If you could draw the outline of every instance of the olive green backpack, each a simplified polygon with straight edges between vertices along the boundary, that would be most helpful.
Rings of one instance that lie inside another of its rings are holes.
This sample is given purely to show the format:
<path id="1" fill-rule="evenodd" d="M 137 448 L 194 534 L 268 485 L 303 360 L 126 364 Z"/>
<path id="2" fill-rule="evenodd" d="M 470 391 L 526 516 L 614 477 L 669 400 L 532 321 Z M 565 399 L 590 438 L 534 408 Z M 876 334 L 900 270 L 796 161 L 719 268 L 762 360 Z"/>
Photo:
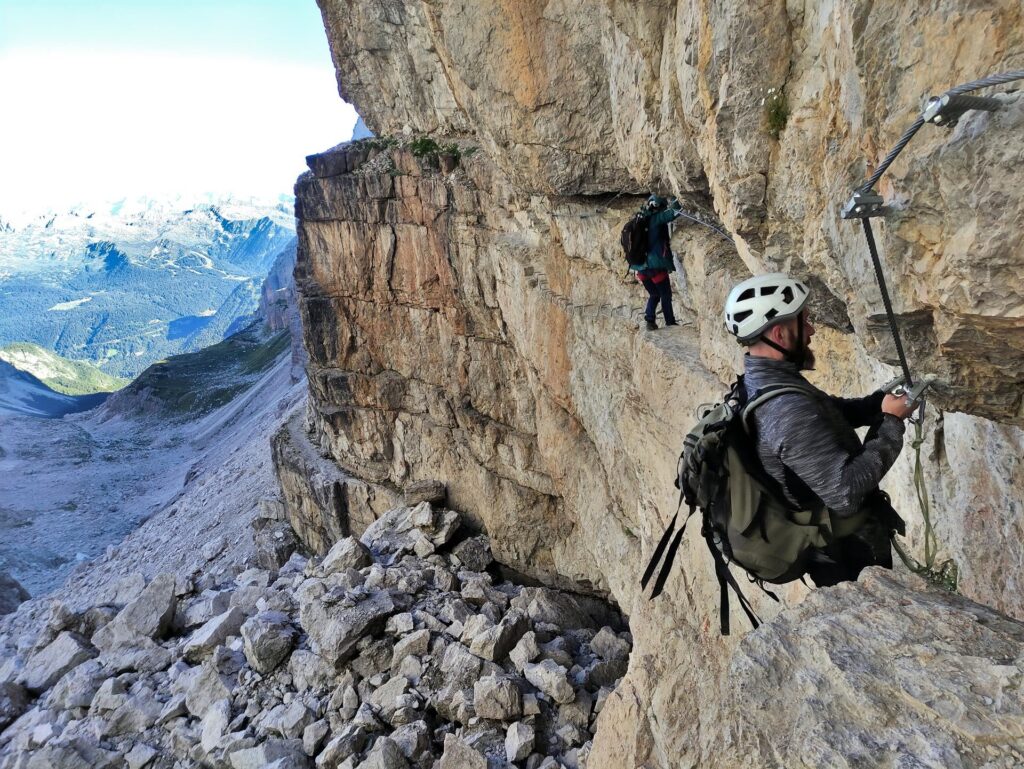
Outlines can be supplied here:
<path id="1" fill-rule="evenodd" d="M 769 385 L 745 400 L 742 375 L 722 402 L 705 408 L 698 424 L 687 434 L 678 463 L 676 485 L 680 491 L 680 506 L 660 540 L 640 582 L 645 590 L 663 554 L 667 554 L 652 591 L 652 600 L 662 592 L 687 522 L 698 508 L 702 514 L 701 531 L 713 558 L 721 596 L 721 634 L 729 635 L 728 586 L 732 588 L 755 629 L 760 623 L 728 567 L 734 563 L 746 571 L 749 579 L 777 602 L 777 596 L 763 586 L 767 583 L 781 584 L 803 578 L 809 561 L 833 538 L 833 523 L 825 506 L 802 510 L 791 508 L 777 482 L 764 471 L 758 458 L 750 419 L 755 409 L 773 397 L 793 392 L 818 397 L 816 391 L 795 385 Z M 689 507 L 681 529 L 674 531 L 683 502 Z M 853 529 L 862 522 L 858 520 L 842 520 L 842 527 Z"/>

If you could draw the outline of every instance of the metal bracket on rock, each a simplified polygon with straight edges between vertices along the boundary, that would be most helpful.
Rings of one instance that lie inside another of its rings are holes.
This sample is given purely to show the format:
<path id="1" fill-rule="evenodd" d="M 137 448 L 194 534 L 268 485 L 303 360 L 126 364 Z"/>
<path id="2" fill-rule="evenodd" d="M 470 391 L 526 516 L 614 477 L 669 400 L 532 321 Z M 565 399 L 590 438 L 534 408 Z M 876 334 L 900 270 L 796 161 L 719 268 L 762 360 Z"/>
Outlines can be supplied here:
<path id="1" fill-rule="evenodd" d="M 872 190 L 867 192 L 856 191 L 840 212 L 843 219 L 863 219 L 882 216 L 886 214 L 887 210 L 883 205 L 884 199 Z"/>
<path id="2" fill-rule="evenodd" d="M 1003 103 L 999 98 L 944 94 L 930 99 L 927 103 L 922 115 L 925 122 L 944 127 L 951 128 L 956 125 L 960 117 L 969 110 L 995 111 L 1003 107 Z"/>
<path id="3" fill-rule="evenodd" d="M 905 396 L 910 404 L 919 400 L 927 389 L 933 386 L 938 380 L 937 376 L 927 375 L 917 380 L 917 384 L 912 384 L 908 385 L 903 376 L 898 376 L 886 384 L 882 389 L 895 396 Z"/>

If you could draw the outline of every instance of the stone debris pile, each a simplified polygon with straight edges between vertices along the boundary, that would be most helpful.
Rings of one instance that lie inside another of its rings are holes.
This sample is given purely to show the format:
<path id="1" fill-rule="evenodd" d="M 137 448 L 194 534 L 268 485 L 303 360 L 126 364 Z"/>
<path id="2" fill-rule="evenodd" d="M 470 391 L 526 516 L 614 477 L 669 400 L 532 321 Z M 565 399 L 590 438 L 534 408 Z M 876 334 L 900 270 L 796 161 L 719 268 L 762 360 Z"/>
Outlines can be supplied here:
<path id="1" fill-rule="evenodd" d="M 342 539 L 321 559 L 264 548 L 258 566 L 239 573 L 228 584 L 214 584 L 213 577 L 186 581 L 164 573 L 145 583 L 137 574 L 113 593 L 132 597 L 121 604 L 99 605 L 77 613 L 54 601 L 45 627 L 36 637 L 12 632 L 0 637 L 0 769 L 115 767 L 158 769 L 198 766 L 237 769 L 317 767 L 351 769 L 490 769 L 515 766 L 530 769 L 585 768 L 598 714 L 627 667 L 632 641 L 620 614 L 597 599 L 500 579 L 486 536 L 459 537 L 459 515 L 426 502 L 389 511 L 357 538 Z"/>

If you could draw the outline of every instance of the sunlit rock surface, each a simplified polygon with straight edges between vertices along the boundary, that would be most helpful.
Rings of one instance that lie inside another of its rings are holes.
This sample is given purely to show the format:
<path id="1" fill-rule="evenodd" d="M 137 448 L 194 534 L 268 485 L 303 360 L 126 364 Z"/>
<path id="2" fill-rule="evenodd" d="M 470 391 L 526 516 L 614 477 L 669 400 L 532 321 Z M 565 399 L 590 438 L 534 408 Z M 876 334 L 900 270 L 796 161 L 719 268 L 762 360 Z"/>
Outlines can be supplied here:
<path id="1" fill-rule="evenodd" d="M 771 716 L 788 722 L 739 725 L 732 686 L 771 691 L 765 670 L 784 669 L 777 649 L 797 648 L 811 675 L 828 675 L 825 659 L 803 652 L 803 622 L 836 626 L 822 644 L 837 644 L 859 623 L 878 628 L 870 643 L 846 639 L 855 654 L 874 654 L 887 622 L 902 623 L 900 597 L 964 618 L 959 600 L 875 581 L 820 593 L 738 647 L 745 627 L 737 614 L 734 637 L 718 637 L 718 590 L 702 540 L 688 537 L 664 598 L 652 604 L 638 594 L 638 577 L 675 505 L 675 456 L 697 405 L 719 396 L 740 366 L 740 353 L 721 326 L 719 312 L 729 286 L 757 270 L 782 269 L 811 280 L 818 323 L 816 383 L 837 394 L 865 394 L 893 376 L 895 360 L 859 225 L 840 220 L 837 209 L 912 121 L 924 96 L 1020 63 L 1024 47 L 1019 3 L 943 3 L 927 10 L 901 3 L 696 4 L 379 2 L 353 4 L 321 0 L 341 89 L 377 136 L 428 134 L 463 146 L 458 162 L 360 143 L 314 157 L 296 189 L 300 233 L 297 272 L 309 368 L 311 441 L 348 473 L 393 490 L 423 478 L 446 481 L 449 503 L 489 533 L 494 558 L 548 583 L 608 595 L 628 614 L 636 645 L 626 680 L 600 719 L 589 766 L 733 766 L 819 766 L 850 748 L 876 764 L 891 749 L 915 755 L 913 731 L 929 695 L 921 690 L 849 721 L 853 737 L 836 728 L 850 713 L 838 688 L 817 722 L 796 724 L 799 686 Z M 963 594 L 1015 617 L 1024 613 L 1020 591 L 1024 437 L 1020 222 L 1021 105 L 1011 98 L 1002 113 L 967 116 L 952 133 L 926 126 L 885 177 L 880 189 L 896 210 L 875 228 L 912 366 L 942 379 L 921 444 L 940 542 L 961 566 Z M 644 292 L 623 274 L 618 230 L 650 189 L 681 195 L 689 208 L 716 219 L 732 239 L 694 225 L 677 225 L 673 244 L 683 269 L 674 276 L 682 329 L 638 331 Z M 1020 686 L 1011 674 L 1006 698 L 960 700 L 964 712 L 988 712 L 994 731 L 979 737 L 943 708 L 930 765 L 1013 765 L 1024 732 L 1012 702 Z M 911 546 L 920 550 L 921 523 L 911 485 L 910 445 L 884 484 L 909 522 Z M 769 87 L 785 90 L 789 118 L 777 139 L 769 133 L 761 100 Z M 907 724 L 892 741 L 856 742 L 858 725 L 881 724 L 884 716 Z M 944 636 L 935 628 L 921 636 L 920 660 L 944 652 Z M 951 628 L 956 656 L 970 652 L 971 625 L 965 618 Z M 843 606 L 852 595 L 879 607 L 862 615 Z M 807 592 L 799 585 L 781 591 L 784 605 L 796 605 Z M 876 669 L 878 692 L 897 685 L 884 665 Z M 780 608 L 754 595 L 756 610 L 771 619 Z M 750 649 L 763 649 L 767 666 L 743 663 Z M 907 681 L 924 667 L 905 667 Z"/>

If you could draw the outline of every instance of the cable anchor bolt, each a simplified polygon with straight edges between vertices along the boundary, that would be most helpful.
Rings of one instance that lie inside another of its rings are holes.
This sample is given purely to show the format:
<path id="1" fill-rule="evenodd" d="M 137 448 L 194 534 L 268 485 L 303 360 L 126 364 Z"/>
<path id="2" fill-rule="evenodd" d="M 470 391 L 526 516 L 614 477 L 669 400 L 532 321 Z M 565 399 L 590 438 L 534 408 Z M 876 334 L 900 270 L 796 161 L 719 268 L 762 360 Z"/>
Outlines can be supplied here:
<path id="1" fill-rule="evenodd" d="M 969 110 L 977 110 L 993 112 L 1003 107 L 1003 102 L 999 98 L 962 95 L 952 95 L 946 94 L 929 99 L 922 114 L 923 121 L 936 125 L 950 128 L 956 125 L 959 119 Z"/>
<path id="2" fill-rule="evenodd" d="M 872 190 L 854 192 L 851 198 L 842 208 L 841 215 L 843 219 L 866 219 L 885 215 L 886 211 L 883 198 Z"/>

